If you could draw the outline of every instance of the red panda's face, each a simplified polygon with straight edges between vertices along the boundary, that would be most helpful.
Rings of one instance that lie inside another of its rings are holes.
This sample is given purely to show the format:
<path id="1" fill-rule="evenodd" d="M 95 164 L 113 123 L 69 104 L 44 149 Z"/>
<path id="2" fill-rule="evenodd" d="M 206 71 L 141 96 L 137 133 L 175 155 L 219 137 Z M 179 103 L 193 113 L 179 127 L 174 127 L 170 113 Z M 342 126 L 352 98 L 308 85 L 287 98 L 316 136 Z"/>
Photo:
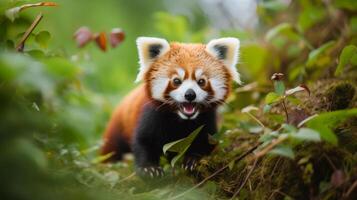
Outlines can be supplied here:
<path id="1" fill-rule="evenodd" d="M 230 90 L 231 80 L 235 80 L 240 82 L 238 73 L 235 68 L 237 57 L 239 43 L 237 39 L 229 38 L 214 40 L 207 45 L 201 44 L 187 44 L 173 43 L 170 45 L 164 40 L 156 38 L 139 38 L 138 43 L 141 69 L 137 79 L 145 81 L 151 98 L 168 105 L 183 119 L 194 119 L 199 115 L 202 110 L 218 105 L 224 102 Z"/>

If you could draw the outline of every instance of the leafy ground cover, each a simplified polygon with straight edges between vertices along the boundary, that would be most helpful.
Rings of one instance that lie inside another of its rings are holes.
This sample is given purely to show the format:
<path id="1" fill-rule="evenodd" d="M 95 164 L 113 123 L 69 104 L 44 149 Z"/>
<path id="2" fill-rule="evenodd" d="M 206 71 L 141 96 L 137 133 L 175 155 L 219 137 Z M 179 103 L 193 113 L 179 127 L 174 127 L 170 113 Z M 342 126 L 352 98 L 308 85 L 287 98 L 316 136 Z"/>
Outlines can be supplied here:
<path id="1" fill-rule="evenodd" d="M 137 61 L 136 56 L 129 48 L 135 48 L 129 26 L 123 30 L 113 27 L 100 31 L 77 27 L 62 31 L 75 34 L 75 38 L 65 40 L 58 32 L 52 31 L 42 23 L 51 27 L 51 17 L 47 18 L 39 12 L 56 12 L 66 6 L 66 2 L 34 4 L 30 1 L 7 1 L 0 2 L 0 175 L 2 179 L 0 193 L 1 199 L 314 199 L 357 199 L 357 97 L 356 93 L 357 75 L 357 6 L 354 0 L 318 1 L 295 1 L 288 4 L 278 1 L 261 1 L 258 8 L 261 23 L 258 31 L 221 31 L 214 36 L 235 36 L 242 39 L 241 63 L 237 66 L 245 83 L 242 87 L 235 85 L 233 94 L 221 110 L 220 131 L 210 139 L 218 145 L 213 154 L 201 160 L 194 173 L 188 173 L 180 168 L 180 156 L 172 163 L 162 160 L 167 176 L 156 180 L 142 180 L 133 173 L 133 163 L 130 155 L 122 162 L 111 164 L 101 164 L 104 157 L 98 156 L 98 149 L 101 143 L 100 136 L 119 96 L 132 87 L 130 80 L 135 76 L 135 69 L 121 68 L 116 71 L 109 67 L 100 68 L 105 60 L 115 66 Z M 153 14 L 156 33 L 171 40 L 194 42 L 204 42 L 212 37 L 211 28 L 207 25 L 192 28 L 187 18 L 160 11 Z M 190 138 L 166 146 L 164 151 L 184 152 L 195 133 Z M 128 50 L 130 54 L 125 61 L 115 62 L 116 53 Z M 62 43 L 71 43 L 71 50 L 52 45 Z M 76 42 L 82 48 L 75 48 Z M 138 1 L 133 1 L 134 8 Z"/>

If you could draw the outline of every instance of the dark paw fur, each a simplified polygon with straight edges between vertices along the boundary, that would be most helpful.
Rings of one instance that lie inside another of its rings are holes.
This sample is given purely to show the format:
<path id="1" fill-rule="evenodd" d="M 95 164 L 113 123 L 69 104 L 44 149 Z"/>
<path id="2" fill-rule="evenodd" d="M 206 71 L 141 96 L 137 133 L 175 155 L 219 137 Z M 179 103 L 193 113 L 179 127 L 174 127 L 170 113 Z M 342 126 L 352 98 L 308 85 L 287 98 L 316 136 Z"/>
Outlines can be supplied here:
<path id="1" fill-rule="evenodd" d="M 185 158 L 182 165 L 182 168 L 187 171 L 194 171 L 196 168 L 198 164 L 199 160 L 197 158 L 191 157 L 187 157 L 189 158 Z"/>
<path id="2" fill-rule="evenodd" d="M 147 177 L 152 178 L 163 177 L 164 175 L 164 171 L 162 167 L 156 166 L 152 166 L 148 167 L 139 167 L 137 170 L 138 175 L 142 177 Z"/>

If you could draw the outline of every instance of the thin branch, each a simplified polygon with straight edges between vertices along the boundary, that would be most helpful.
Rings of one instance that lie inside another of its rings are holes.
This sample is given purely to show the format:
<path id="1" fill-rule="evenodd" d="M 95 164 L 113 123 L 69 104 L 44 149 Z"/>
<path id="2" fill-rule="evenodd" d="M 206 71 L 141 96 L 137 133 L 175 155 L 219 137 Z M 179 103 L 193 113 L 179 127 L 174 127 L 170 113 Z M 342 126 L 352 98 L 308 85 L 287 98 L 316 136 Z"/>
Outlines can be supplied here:
<path id="1" fill-rule="evenodd" d="M 245 179 L 241 185 L 238 189 L 233 195 L 231 199 L 232 200 L 236 197 L 247 182 L 252 173 L 256 167 L 256 165 L 258 161 L 259 158 L 256 158 L 253 165 L 251 169 L 248 173 Z"/>
<path id="2" fill-rule="evenodd" d="M 336 171 L 337 169 L 337 168 L 334 164 L 326 154 L 327 153 L 323 153 L 323 155 L 329 163 L 333 170 Z"/>
<path id="3" fill-rule="evenodd" d="M 344 196 L 345 198 L 349 197 L 352 193 L 357 187 L 357 181 L 356 179 L 350 188 L 349 188 L 347 192 Z"/>
<path id="4" fill-rule="evenodd" d="M 199 187 L 207 181 L 221 172 L 227 168 L 232 161 L 235 162 L 237 162 L 241 160 L 248 155 L 254 151 L 260 144 L 261 143 L 259 143 L 247 151 L 243 154 L 238 157 L 237 157 L 230 162 L 226 165 L 219 169 L 215 172 L 209 176 L 204 179 L 200 182 L 191 188 L 182 193 L 171 198 L 168 199 L 171 200 L 177 199 L 183 196 L 189 192 Z"/>
<path id="5" fill-rule="evenodd" d="M 131 173 L 129 176 L 128 176 L 124 178 L 116 183 L 117 184 L 121 183 L 135 176 L 136 174 L 136 172 Z"/>
<path id="6" fill-rule="evenodd" d="M 25 44 L 26 41 L 31 34 L 35 28 L 39 23 L 43 17 L 42 13 L 40 13 L 36 18 L 31 25 L 26 31 L 20 41 L 16 47 L 16 50 L 19 52 L 23 52 Z"/>
<path id="7" fill-rule="evenodd" d="M 20 10 L 18 11 L 22 11 L 28 8 L 34 7 L 47 6 L 57 6 L 57 3 L 51 2 L 41 2 L 39 3 L 27 4 L 20 6 Z"/>
<path id="8" fill-rule="evenodd" d="M 258 158 L 264 156 L 266 154 L 276 146 L 281 143 L 287 139 L 288 139 L 288 136 L 286 135 L 282 135 L 277 139 L 275 139 L 272 143 L 262 150 L 260 152 L 256 153 L 255 158 Z"/>
<path id="9" fill-rule="evenodd" d="M 235 91 L 237 93 L 252 91 L 252 90 L 257 88 L 258 87 L 258 83 L 256 82 L 252 82 L 252 83 L 245 85 L 242 87 L 237 88 Z"/>
<path id="10" fill-rule="evenodd" d="M 285 103 L 285 99 L 283 99 L 282 103 L 283 107 L 286 117 L 286 122 L 288 125 L 289 121 L 289 118 L 287 108 Z"/>
<path id="11" fill-rule="evenodd" d="M 318 116 L 318 114 L 314 114 L 314 115 L 308 117 L 299 123 L 297 127 L 300 128 L 307 122 L 314 118 Z"/>
<path id="12" fill-rule="evenodd" d="M 253 119 L 264 129 L 265 129 L 265 125 L 257 118 L 252 114 L 248 112 L 246 113 Z"/>

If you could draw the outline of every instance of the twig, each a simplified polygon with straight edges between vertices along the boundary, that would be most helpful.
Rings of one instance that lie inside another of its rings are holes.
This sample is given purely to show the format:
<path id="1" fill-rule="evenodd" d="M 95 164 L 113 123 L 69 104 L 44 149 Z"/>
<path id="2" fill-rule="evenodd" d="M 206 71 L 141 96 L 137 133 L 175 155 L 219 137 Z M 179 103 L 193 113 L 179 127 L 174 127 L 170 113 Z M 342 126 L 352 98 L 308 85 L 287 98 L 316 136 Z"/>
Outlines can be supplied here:
<path id="1" fill-rule="evenodd" d="M 344 195 L 346 198 L 350 196 L 353 191 L 357 188 L 357 180 L 355 180 L 351 187 L 350 187 L 345 195 Z"/>
<path id="2" fill-rule="evenodd" d="M 323 153 L 323 155 L 329 163 L 334 171 L 338 170 L 337 169 L 337 168 L 334 164 L 326 154 L 327 153 Z"/>
<path id="3" fill-rule="evenodd" d="M 283 107 L 286 117 L 286 122 L 288 125 L 289 121 L 289 118 L 287 108 L 285 103 L 285 99 L 283 99 L 282 103 Z"/>
<path id="4" fill-rule="evenodd" d="M 233 162 L 237 162 L 241 160 L 248 155 L 254 151 L 260 144 L 261 143 L 259 143 L 247 151 L 243 154 L 238 157 L 237 157 L 230 162 L 226 165 L 219 169 L 215 172 L 209 176 L 204 179 L 200 182 L 191 188 L 182 193 L 175 196 L 169 199 L 169 200 L 173 200 L 181 197 L 191 191 L 199 187 L 207 181 L 221 172 L 226 169 L 229 165 L 229 163 Z"/>
<path id="5" fill-rule="evenodd" d="M 270 196 L 268 200 L 272 199 L 275 194 L 276 193 L 277 193 L 283 196 L 284 197 L 291 197 L 285 193 L 280 191 L 280 188 L 277 189 L 275 189 Z"/>
<path id="6" fill-rule="evenodd" d="M 262 150 L 255 155 L 255 158 L 257 158 L 261 157 L 266 154 L 276 146 L 286 140 L 289 137 L 286 135 L 282 135 L 277 139 L 272 142 L 272 143 Z"/>
<path id="7" fill-rule="evenodd" d="M 264 129 L 265 129 L 265 125 L 257 118 L 252 114 L 248 112 L 246 113 L 253 119 Z"/>
<path id="8" fill-rule="evenodd" d="M 273 168 L 271 172 L 270 179 L 271 180 L 272 179 L 276 169 L 280 162 L 282 158 L 283 157 L 279 157 Z"/>
<path id="9" fill-rule="evenodd" d="M 256 158 L 253 165 L 251 169 L 248 173 L 245 179 L 241 185 L 238 189 L 233 195 L 231 199 L 232 200 L 236 197 L 247 182 L 248 180 L 255 168 L 259 158 Z"/>
<path id="10" fill-rule="evenodd" d="M 237 88 L 235 91 L 237 93 L 245 92 L 250 91 L 254 89 L 258 86 L 258 83 L 256 82 L 252 82 L 252 83 L 245 85 L 242 87 Z"/>
<path id="11" fill-rule="evenodd" d="M 18 44 L 16 48 L 17 51 L 19 52 L 23 52 L 25 44 L 26 41 L 35 28 L 39 23 L 43 17 L 42 13 L 40 13 L 36 18 L 31 25 L 26 31 Z"/>
<path id="12" fill-rule="evenodd" d="M 308 117 L 299 123 L 297 127 L 300 128 L 307 122 L 314 118 L 318 116 L 318 114 L 314 114 L 314 115 Z"/>
<path id="13" fill-rule="evenodd" d="M 126 177 L 116 183 L 117 184 L 121 183 L 131 178 L 136 175 L 136 172 L 133 172 L 133 173 Z"/>
<path id="14" fill-rule="evenodd" d="M 26 4 L 22 6 L 20 6 L 20 10 L 18 11 L 22 11 L 28 8 L 34 7 L 47 6 L 57 6 L 57 3 L 51 2 L 38 2 L 40 3 Z"/>

